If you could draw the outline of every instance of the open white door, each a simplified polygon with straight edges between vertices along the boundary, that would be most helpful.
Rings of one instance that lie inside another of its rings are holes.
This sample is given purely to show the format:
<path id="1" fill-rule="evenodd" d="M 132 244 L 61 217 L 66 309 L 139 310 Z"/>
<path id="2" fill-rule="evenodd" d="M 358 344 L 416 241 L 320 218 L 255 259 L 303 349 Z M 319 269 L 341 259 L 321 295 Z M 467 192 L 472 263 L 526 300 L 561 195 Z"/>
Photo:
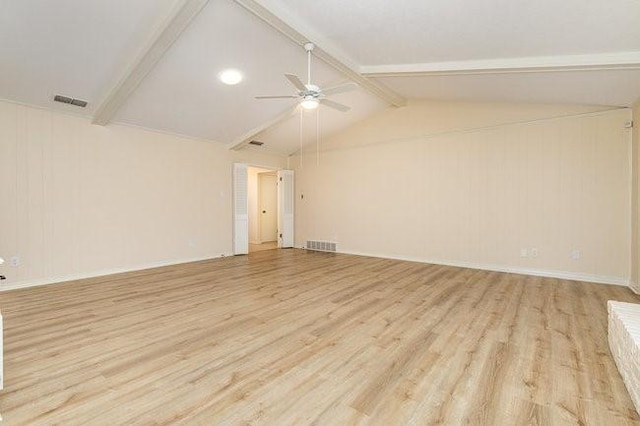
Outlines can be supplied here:
<path id="1" fill-rule="evenodd" d="M 248 205 L 248 172 L 246 164 L 235 163 L 233 169 L 233 215 L 234 219 L 233 236 L 233 255 L 248 254 L 249 250 L 249 228 Z"/>
<path id="2" fill-rule="evenodd" d="M 277 172 L 278 198 L 278 248 L 291 248 L 294 244 L 294 172 L 291 170 L 281 170 Z"/>

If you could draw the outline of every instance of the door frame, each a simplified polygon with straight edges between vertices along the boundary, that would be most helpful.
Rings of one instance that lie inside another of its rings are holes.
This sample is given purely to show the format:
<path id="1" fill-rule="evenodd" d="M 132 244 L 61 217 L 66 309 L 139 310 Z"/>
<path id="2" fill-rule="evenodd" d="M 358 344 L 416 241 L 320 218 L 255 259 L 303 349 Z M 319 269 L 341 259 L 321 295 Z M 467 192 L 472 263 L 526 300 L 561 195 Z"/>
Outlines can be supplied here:
<path id="1" fill-rule="evenodd" d="M 275 179 L 276 185 L 275 192 L 276 190 L 276 206 L 275 210 L 276 218 L 276 239 L 271 241 L 278 241 L 278 220 L 279 212 L 277 206 L 278 189 L 277 186 L 277 170 L 272 170 L 269 172 L 262 172 L 257 174 L 257 194 L 258 214 L 257 227 L 258 239 L 262 245 L 263 241 L 264 243 L 262 232 L 262 191 L 262 175 L 269 173 L 273 173 L 273 178 Z"/>
<path id="2" fill-rule="evenodd" d="M 237 162 L 232 165 L 233 170 L 232 179 L 233 194 L 232 198 L 233 212 L 232 246 L 233 250 L 233 255 L 237 255 L 248 254 L 249 236 L 248 197 L 248 168 L 251 167 L 269 170 L 276 172 L 277 180 L 277 186 L 279 183 L 278 172 L 289 169 L 245 163 Z M 238 193 L 245 194 L 246 199 L 247 211 L 246 219 L 239 218 L 236 212 L 237 198 Z M 236 173 L 238 166 L 242 169 L 244 167 L 245 172 L 244 181 L 244 188 L 239 188 Z M 277 209 L 278 236 L 277 240 L 279 249 L 281 245 L 282 238 L 280 238 L 281 230 L 281 222 L 280 201 Z M 278 185 L 278 198 L 280 200 L 281 194 L 280 190 Z M 293 192 L 290 197 L 295 201 L 295 195 Z M 260 221 L 258 220 L 258 226 L 260 226 Z M 293 231 L 291 237 L 293 240 Z M 292 192 L 295 190 L 292 187 Z M 243 229 L 238 229 L 240 227 Z"/>

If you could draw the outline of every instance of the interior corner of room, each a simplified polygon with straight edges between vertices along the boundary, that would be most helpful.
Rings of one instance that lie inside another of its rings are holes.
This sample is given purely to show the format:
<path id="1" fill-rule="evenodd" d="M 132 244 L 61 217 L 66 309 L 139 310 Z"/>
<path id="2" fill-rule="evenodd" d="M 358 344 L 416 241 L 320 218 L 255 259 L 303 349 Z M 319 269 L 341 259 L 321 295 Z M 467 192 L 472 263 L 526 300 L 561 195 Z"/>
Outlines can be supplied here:
<path id="1" fill-rule="evenodd" d="M 116 423 L 191 421 L 279 424 L 336 423 L 422 424 L 479 420 L 480 424 L 520 424 L 533 417 L 550 424 L 639 422 L 640 384 L 628 359 L 640 344 L 633 336 L 640 298 L 640 3 L 589 2 L 533 3 L 512 7 L 503 0 L 491 0 L 484 14 L 470 2 L 363 2 L 268 0 L 59 1 L 40 4 L 10 0 L 2 6 L 0 32 L 0 323 L 6 330 L 0 337 L 0 411 L 8 423 L 98 423 L 97 412 L 112 413 Z M 78 359 L 62 352 L 53 339 L 78 349 Z M 61 391 L 51 370 L 60 372 L 70 385 Z M 159 394 L 166 381 L 175 380 L 175 393 Z M 436 393 L 434 383 L 461 399 Z"/>

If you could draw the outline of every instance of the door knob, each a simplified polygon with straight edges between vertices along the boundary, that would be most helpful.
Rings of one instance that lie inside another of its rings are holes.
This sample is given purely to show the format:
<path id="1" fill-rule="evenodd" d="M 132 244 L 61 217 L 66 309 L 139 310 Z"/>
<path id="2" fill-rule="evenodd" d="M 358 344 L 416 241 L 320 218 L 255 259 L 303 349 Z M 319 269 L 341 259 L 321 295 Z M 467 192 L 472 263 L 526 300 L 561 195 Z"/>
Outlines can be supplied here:
<path id="1" fill-rule="evenodd" d="M 265 214 L 266 212 L 266 210 L 263 210 L 262 213 Z"/>

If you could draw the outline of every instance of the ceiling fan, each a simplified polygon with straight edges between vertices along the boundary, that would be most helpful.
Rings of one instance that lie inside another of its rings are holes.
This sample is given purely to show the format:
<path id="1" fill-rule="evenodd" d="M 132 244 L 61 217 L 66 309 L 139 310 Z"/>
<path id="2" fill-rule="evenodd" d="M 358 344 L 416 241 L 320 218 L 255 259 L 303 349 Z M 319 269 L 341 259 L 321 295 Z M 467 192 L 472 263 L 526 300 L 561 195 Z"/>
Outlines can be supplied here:
<path id="1" fill-rule="evenodd" d="M 314 44 L 309 42 L 303 46 L 308 56 L 308 63 L 307 84 L 303 83 L 298 76 L 291 74 L 285 74 L 285 76 L 298 91 L 297 95 L 263 96 L 257 96 L 256 99 L 299 99 L 301 107 L 305 109 L 316 109 L 320 103 L 334 109 L 344 112 L 350 111 L 350 107 L 331 100 L 326 98 L 328 96 L 353 90 L 358 86 L 354 83 L 350 83 L 342 84 L 323 89 L 316 85 L 311 83 L 311 54 L 315 46 Z"/>

